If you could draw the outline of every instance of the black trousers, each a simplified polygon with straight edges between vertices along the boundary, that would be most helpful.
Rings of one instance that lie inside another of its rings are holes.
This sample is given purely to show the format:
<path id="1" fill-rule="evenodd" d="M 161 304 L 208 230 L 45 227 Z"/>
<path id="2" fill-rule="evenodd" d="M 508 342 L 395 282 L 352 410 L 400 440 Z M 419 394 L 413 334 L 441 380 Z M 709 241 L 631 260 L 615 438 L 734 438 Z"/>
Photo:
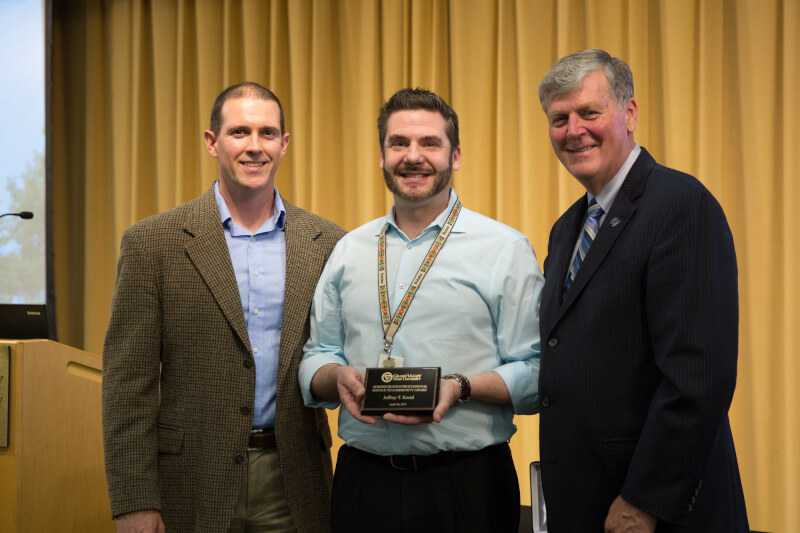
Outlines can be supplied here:
<path id="1" fill-rule="evenodd" d="M 334 533 L 421 533 L 432 531 L 439 533 L 485 532 L 490 533 L 518 533 L 520 513 L 520 498 L 518 481 L 508 444 L 504 443 L 473 452 L 444 452 L 435 456 L 423 456 L 418 458 L 403 456 L 393 459 L 364 452 L 345 445 L 340 448 L 333 481 L 332 512 L 332 529 Z"/>

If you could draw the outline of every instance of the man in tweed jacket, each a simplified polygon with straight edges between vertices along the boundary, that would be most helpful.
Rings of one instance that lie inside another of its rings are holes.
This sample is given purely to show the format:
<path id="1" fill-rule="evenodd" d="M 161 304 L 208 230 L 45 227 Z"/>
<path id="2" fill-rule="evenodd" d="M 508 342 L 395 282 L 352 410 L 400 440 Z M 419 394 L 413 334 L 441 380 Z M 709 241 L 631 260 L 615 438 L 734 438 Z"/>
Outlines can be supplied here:
<path id="1" fill-rule="evenodd" d="M 218 160 L 221 178 L 199 198 L 131 226 L 123 236 L 111 316 L 104 347 L 103 416 L 106 468 L 112 512 L 119 531 L 238 531 L 262 522 L 258 531 L 328 531 L 331 478 L 330 433 L 325 412 L 304 407 L 297 381 L 297 369 L 308 334 L 308 313 L 317 279 L 343 229 L 281 199 L 273 184 L 277 167 L 288 146 L 289 134 L 284 131 L 283 112 L 276 95 L 256 84 L 246 83 L 228 88 L 216 99 L 205 140 L 210 154 Z"/>

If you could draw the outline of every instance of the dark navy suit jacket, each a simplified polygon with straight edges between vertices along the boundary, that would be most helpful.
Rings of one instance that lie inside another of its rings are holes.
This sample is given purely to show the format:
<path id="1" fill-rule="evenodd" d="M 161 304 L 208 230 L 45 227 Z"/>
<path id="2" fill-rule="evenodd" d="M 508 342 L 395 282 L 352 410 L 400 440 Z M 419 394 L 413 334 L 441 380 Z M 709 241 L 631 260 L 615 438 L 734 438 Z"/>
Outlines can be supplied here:
<path id="1" fill-rule="evenodd" d="M 573 249 L 583 225 L 588 204 L 584 195 L 557 220 L 550 235 L 539 324 L 543 341 L 540 380 L 540 446 L 544 492 L 550 533 L 601 531 L 609 508 L 616 495 L 659 518 L 658 532 L 694 531 L 708 533 L 749 531 L 742 489 L 728 416 L 736 379 L 738 340 L 738 282 L 734 244 L 723 210 L 707 189 L 693 177 L 659 165 L 643 148 L 604 220 L 569 292 L 563 286 Z"/>

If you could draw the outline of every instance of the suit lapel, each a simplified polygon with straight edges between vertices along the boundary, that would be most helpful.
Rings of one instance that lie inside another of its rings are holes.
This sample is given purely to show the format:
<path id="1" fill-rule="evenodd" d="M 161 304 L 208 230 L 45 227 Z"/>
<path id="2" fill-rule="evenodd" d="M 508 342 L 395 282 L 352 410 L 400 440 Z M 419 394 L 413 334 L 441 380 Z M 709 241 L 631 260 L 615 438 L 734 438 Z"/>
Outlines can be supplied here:
<path id="1" fill-rule="evenodd" d="M 586 196 L 583 196 L 568 209 L 556 224 L 550 239 L 550 246 L 546 260 L 544 273 L 547 280 L 542 296 L 542 309 L 554 311 L 542 313 L 540 317 L 540 328 L 543 334 L 549 332 L 550 322 L 554 317 L 554 312 L 560 308 L 563 300 L 564 286 L 573 248 L 583 224 L 583 219 L 587 210 Z"/>
<path id="2" fill-rule="evenodd" d="M 238 288 L 222 226 L 212 186 L 199 198 L 191 218 L 187 221 L 184 231 L 194 237 L 186 246 L 187 254 L 209 289 L 230 325 L 245 346 L 250 350 L 250 343 Z"/>
<path id="3" fill-rule="evenodd" d="M 308 315 L 317 280 L 326 260 L 324 252 L 315 241 L 321 230 L 309 222 L 304 212 L 283 199 L 286 212 L 286 278 L 278 369 L 279 388 L 289 378 L 293 386 L 296 382 L 291 371 L 295 346 L 302 346 L 305 340 Z M 249 338 L 237 284 L 221 224 L 213 187 L 199 198 L 191 217 L 186 223 L 184 231 L 193 237 L 186 247 L 187 254 L 214 297 L 230 325 L 245 346 L 250 350 Z"/>
<path id="4" fill-rule="evenodd" d="M 565 294 L 565 284 L 569 269 L 571 265 L 575 244 L 582 234 L 588 209 L 588 205 L 585 195 L 580 200 L 575 203 L 567 213 L 564 220 L 564 228 L 568 231 L 568 238 L 564 239 L 560 244 L 560 248 L 557 256 L 557 270 L 559 282 L 556 286 L 559 305 L 564 300 Z"/>
<path id="5" fill-rule="evenodd" d="M 550 309 L 557 309 L 555 317 L 542 328 L 543 334 L 548 335 L 552 327 L 560 321 L 590 282 L 597 270 L 612 250 L 617 240 L 631 221 L 636 211 L 636 201 L 642 193 L 648 176 L 656 162 L 643 147 L 641 152 L 621 187 L 582 264 L 569 291 L 564 294 L 564 282 L 569 265 L 571 254 L 579 234 L 573 231 L 571 237 L 558 245 L 557 265 L 552 270 L 558 275 L 557 286 L 550 288 L 549 298 L 558 297 L 557 301 L 549 301 Z M 588 207 L 584 196 L 565 214 L 565 224 L 570 224 L 570 214 L 572 225 L 576 224 L 574 218 L 578 218 L 578 232 L 582 231 L 583 217 Z M 582 203 L 582 209 L 577 207 Z"/>
<path id="6" fill-rule="evenodd" d="M 571 305 L 580 294 L 610 251 L 617 239 L 624 230 L 636 210 L 635 206 L 620 191 L 597 234 L 580 268 L 577 273 L 570 289 L 565 294 L 560 311 L 563 311 Z"/>
<path id="7" fill-rule="evenodd" d="M 304 212 L 283 199 L 286 212 L 286 280 L 283 309 L 283 315 L 278 368 L 278 378 L 279 388 L 288 378 L 292 386 L 296 385 L 296 376 L 291 372 L 295 347 L 303 345 L 308 335 L 306 327 L 312 299 L 316 288 L 317 281 L 326 260 L 325 255 L 315 240 L 321 234 L 319 229 L 309 224 Z"/>

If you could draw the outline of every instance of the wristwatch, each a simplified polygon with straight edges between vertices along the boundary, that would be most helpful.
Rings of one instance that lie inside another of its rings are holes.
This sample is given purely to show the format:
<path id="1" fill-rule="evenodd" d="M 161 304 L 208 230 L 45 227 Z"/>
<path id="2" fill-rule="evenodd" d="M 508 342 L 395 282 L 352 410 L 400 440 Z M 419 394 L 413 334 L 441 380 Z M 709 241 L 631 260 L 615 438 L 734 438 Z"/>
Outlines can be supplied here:
<path id="1" fill-rule="evenodd" d="M 455 406 L 459 406 L 469 401 L 471 393 L 471 386 L 469 381 L 467 377 L 461 374 L 450 374 L 446 375 L 441 379 L 447 379 L 455 381 L 459 384 L 461 391 L 460 395 L 456 401 Z"/>

